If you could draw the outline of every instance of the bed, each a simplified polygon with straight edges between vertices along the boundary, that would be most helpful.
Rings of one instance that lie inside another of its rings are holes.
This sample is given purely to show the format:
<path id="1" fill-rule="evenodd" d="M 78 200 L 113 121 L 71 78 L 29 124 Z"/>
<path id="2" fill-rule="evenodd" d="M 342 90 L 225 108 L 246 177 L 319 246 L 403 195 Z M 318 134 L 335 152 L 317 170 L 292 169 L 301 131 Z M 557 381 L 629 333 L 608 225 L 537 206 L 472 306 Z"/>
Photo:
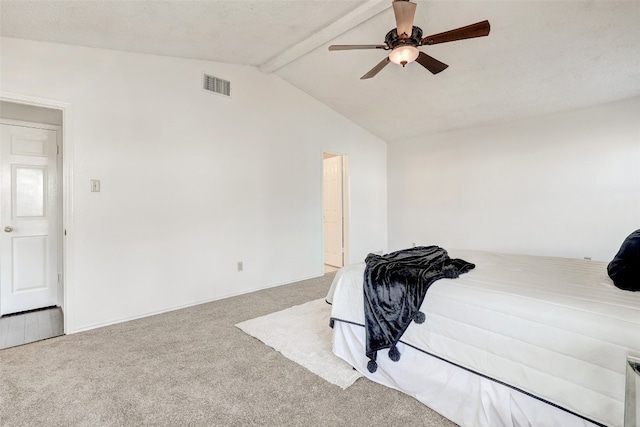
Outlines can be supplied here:
<path id="1" fill-rule="evenodd" d="M 607 274 L 607 263 L 588 260 L 504 254 L 464 250 L 449 250 L 449 256 L 474 263 L 477 267 L 455 279 L 439 279 L 430 287 L 419 310 L 427 315 L 424 323 L 411 322 L 396 347 L 403 357 L 394 362 L 384 353 L 377 357 L 377 372 L 371 373 L 367 368 L 368 359 L 365 355 L 363 288 L 364 263 L 348 265 L 337 272 L 326 300 L 332 305 L 333 351 L 369 379 L 413 396 L 428 406 L 461 426 L 556 426 L 560 427 L 623 426 L 627 357 L 640 357 L 640 292 L 625 291 L 615 287 Z"/>

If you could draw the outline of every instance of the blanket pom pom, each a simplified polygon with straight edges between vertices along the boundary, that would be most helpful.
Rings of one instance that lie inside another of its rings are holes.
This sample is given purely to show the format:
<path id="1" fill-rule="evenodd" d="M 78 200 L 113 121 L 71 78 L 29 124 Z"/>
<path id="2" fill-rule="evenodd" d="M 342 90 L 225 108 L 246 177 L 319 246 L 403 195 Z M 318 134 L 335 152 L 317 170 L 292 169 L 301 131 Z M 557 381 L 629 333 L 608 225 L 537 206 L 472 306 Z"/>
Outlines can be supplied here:
<path id="1" fill-rule="evenodd" d="M 419 311 L 417 312 L 416 312 L 414 316 L 414 320 L 417 324 L 421 324 L 425 322 L 426 318 L 425 314 L 423 312 Z"/>
<path id="2" fill-rule="evenodd" d="M 367 363 L 367 368 L 370 373 L 375 373 L 377 370 L 377 362 L 373 360 L 369 360 L 368 365 Z"/>
<path id="3" fill-rule="evenodd" d="M 393 361 L 396 362 L 400 360 L 401 353 L 399 351 L 396 346 L 392 346 L 394 347 L 391 347 L 388 353 L 389 358 Z"/>

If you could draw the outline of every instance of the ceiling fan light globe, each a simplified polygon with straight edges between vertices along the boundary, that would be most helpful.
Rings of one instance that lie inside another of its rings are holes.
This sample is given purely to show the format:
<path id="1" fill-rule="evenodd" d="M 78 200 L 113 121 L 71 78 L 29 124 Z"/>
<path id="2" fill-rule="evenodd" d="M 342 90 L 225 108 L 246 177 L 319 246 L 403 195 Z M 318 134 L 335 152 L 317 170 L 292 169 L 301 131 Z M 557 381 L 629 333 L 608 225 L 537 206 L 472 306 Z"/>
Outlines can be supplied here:
<path id="1" fill-rule="evenodd" d="M 419 54 L 418 50 L 415 46 L 407 45 L 403 45 L 397 47 L 393 49 L 389 56 L 389 60 L 394 63 L 400 65 L 404 66 L 409 63 L 415 61 Z"/>

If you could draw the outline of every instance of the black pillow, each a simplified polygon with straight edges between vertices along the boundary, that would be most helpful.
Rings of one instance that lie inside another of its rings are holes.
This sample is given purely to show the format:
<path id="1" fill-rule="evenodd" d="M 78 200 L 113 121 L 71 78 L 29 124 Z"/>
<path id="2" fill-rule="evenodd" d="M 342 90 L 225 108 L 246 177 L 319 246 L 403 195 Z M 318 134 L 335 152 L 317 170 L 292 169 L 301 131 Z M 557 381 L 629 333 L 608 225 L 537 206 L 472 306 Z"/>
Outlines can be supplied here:
<path id="1" fill-rule="evenodd" d="M 630 234 L 623 242 L 619 251 L 609 264 L 607 269 L 609 277 L 613 280 L 615 286 L 621 289 L 633 291 L 640 291 L 640 229 Z"/>

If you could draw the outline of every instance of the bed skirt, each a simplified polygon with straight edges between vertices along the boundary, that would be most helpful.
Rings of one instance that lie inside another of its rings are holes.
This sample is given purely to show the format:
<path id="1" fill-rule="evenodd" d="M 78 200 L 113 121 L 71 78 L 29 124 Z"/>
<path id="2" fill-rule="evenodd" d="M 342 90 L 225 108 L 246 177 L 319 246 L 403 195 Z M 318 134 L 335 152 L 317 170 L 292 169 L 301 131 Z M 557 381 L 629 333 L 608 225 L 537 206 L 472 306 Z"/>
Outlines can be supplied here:
<path id="1" fill-rule="evenodd" d="M 365 355 L 365 331 L 363 326 L 335 319 L 334 323 L 333 344 L 333 352 L 369 379 L 412 396 L 433 410 L 463 427 L 507 427 L 526 426 L 565 427 L 588 427 L 601 426 L 570 412 L 511 387 L 435 357 L 401 342 L 397 346 L 403 356 L 398 362 L 392 362 L 383 351 L 377 359 L 378 369 L 374 374 L 370 373 L 367 368 L 368 359 Z M 415 366 L 421 366 L 420 371 L 415 370 Z"/>

